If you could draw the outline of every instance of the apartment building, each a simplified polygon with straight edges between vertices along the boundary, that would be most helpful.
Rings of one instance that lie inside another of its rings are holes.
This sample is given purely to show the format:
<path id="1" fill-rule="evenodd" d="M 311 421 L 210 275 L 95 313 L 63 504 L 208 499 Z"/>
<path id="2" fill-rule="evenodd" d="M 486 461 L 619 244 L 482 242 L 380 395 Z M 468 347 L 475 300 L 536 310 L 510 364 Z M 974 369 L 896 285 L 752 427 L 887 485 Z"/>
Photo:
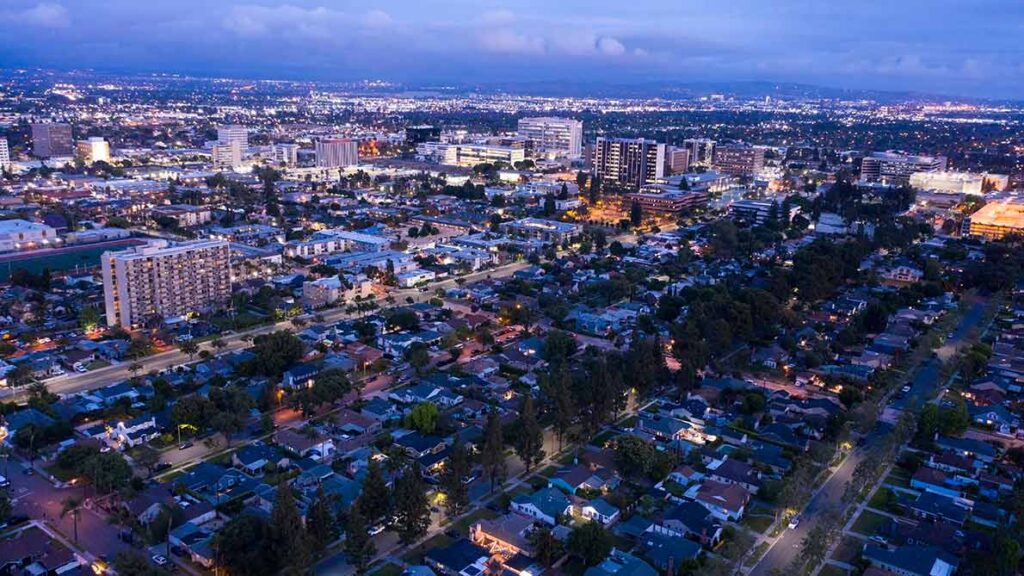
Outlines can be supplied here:
<path id="1" fill-rule="evenodd" d="M 175 244 L 162 240 L 153 240 L 148 244 L 124 251 L 104 253 L 101 257 L 107 325 L 128 328 L 140 325 L 155 316 L 167 318 L 220 309 L 229 302 L 231 294 L 231 267 L 229 243 L 222 240 L 206 240 Z"/>

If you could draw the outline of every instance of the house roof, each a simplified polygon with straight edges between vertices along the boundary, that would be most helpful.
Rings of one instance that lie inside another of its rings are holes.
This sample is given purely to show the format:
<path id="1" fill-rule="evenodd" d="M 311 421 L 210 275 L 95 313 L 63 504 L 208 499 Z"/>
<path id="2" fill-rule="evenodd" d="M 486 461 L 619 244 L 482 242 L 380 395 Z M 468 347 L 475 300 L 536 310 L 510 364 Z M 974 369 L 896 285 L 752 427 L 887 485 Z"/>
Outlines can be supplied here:
<path id="1" fill-rule="evenodd" d="M 425 554 L 424 559 L 444 567 L 457 573 L 481 559 L 489 558 L 490 554 L 486 549 L 465 538 L 461 538 L 445 548 L 433 548 Z"/>
<path id="2" fill-rule="evenodd" d="M 895 567 L 906 573 L 923 576 L 952 576 L 958 564 L 958 560 L 952 555 L 936 547 L 924 546 L 902 546 L 891 550 L 886 547 L 869 545 L 864 548 L 863 555 L 872 563 Z"/>
<path id="3" fill-rule="evenodd" d="M 701 486 L 696 495 L 696 499 L 701 502 L 720 507 L 730 511 L 738 511 L 746 504 L 749 499 L 749 495 L 747 491 L 739 485 L 733 484 L 726 484 L 710 480 L 706 480 Z"/>
<path id="4" fill-rule="evenodd" d="M 571 503 L 567 496 L 560 491 L 554 488 L 543 488 L 532 494 L 522 494 L 514 498 L 513 501 L 519 504 L 532 504 L 539 510 L 548 516 L 555 517 L 564 513 Z"/>
<path id="5" fill-rule="evenodd" d="M 701 549 L 700 545 L 691 540 L 680 537 L 650 532 L 643 535 L 640 539 L 640 546 L 645 558 L 662 570 L 667 569 L 669 565 L 678 566 L 680 562 L 697 557 L 700 553 Z"/>

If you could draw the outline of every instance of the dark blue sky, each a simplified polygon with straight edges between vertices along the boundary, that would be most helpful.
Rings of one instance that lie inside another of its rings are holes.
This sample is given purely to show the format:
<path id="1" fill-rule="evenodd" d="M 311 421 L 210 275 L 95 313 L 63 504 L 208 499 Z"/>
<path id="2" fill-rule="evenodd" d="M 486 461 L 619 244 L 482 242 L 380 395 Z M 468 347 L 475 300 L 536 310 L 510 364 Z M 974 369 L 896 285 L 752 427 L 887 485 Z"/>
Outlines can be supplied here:
<path id="1" fill-rule="evenodd" d="M 522 0 L 503 2 L 484 0 L 401 0 L 377 2 L 330 0 L 0 0 L 0 66 L 84 67 L 123 72 L 185 72 L 210 75 L 351 80 L 374 78 L 417 83 L 551 81 L 621 84 L 649 81 L 691 82 L 760 80 L 802 82 L 840 87 L 909 90 L 984 97 L 1024 99 L 1024 0 L 860 0 L 852 3 L 823 0 Z"/>

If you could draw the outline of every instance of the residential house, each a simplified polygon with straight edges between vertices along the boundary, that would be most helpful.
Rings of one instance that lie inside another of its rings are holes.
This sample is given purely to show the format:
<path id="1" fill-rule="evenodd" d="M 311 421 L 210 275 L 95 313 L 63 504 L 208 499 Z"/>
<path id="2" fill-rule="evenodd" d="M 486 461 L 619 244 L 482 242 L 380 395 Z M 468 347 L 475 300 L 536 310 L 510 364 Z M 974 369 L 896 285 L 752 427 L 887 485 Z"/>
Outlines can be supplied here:
<path id="1" fill-rule="evenodd" d="M 521 494 L 513 498 L 510 505 L 512 510 L 553 526 L 557 524 L 557 517 L 571 514 L 572 508 L 571 502 L 565 494 L 555 488 L 547 487 L 530 494 Z"/>

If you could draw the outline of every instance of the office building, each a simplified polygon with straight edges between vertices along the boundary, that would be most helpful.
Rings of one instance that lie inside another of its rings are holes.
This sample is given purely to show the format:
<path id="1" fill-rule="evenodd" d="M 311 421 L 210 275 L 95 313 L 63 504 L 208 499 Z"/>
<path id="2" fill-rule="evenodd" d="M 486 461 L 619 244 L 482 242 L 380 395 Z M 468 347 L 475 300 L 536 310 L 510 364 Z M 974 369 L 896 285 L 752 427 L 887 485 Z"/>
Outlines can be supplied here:
<path id="1" fill-rule="evenodd" d="M 229 243 L 222 240 L 204 240 L 171 245 L 166 240 L 154 240 L 145 245 L 118 252 L 105 252 L 101 257 L 107 325 L 128 328 L 144 324 L 148 319 L 155 317 L 170 318 L 220 309 L 229 302 L 231 295 L 231 267 Z"/>
<path id="2" fill-rule="evenodd" d="M 595 143 L 593 155 L 593 173 L 601 177 L 604 183 L 638 188 L 646 184 L 652 184 L 664 176 L 666 145 L 648 139 L 601 138 Z"/>
<path id="3" fill-rule="evenodd" d="M 240 150 L 244 153 L 248 150 L 248 129 L 241 125 L 222 125 L 217 128 L 217 142 L 222 145 L 237 142 Z"/>
<path id="4" fill-rule="evenodd" d="M 696 138 L 694 139 L 688 139 L 684 140 L 683 147 L 689 151 L 689 160 L 692 165 L 711 167 L 714 158 L 716 142 L 713 140 Z"/>
<path id="5" fill-rule="evenodd" d="M 214 144 L 211 151 L 214 170 L 231 170 L 239 167 L 242 163 L 242 150 L 240 141 L 236 140 L 232 140 L 227 142 L 219 142 Z"/>
<path id="6" fill-rule="evenodd" d="M 765 152 L 763 148 L 740 144 L 718 145 L 714 152 L 713 166 L 720 172 L 735 176 L 755 175 L 763 168 Z"/>
<path id="7" fill-rule="evenodd" d="M 969 217 L 964 226 L 969 235 L 990 240 L 998 240 L 1010 234 L 1024 234 L 1024 198 L 1012 197 L 996 201 L 991 201 Z"/>
<path id="8" fill-rule="evenodd" d="M 299 145 L 290 143 L 281 143 L 273 145 L 273 156 L 274 162 L 278 165 L 282 165 L 286 167 L 292 167 L 296 165 L 298 161 L 298 157 Z"/>
<path id="9" fill-rule="evenodd" d="M 532 142 L 533 153 L 538 156 L 575 158 L 580 156 L 582 152 L 583 126 L 582 122 L 574 119 L 550 117 L 531 117 L 518 120 L 518 134 Z"/>
<path id="10" fill-rule="evenodd" d="M 76 143 L 76 155 L 84 161 L 86 165 L 90 165 L 96 162 L 110 162 L 110 145 L 101 137 L 91 137 L 86 140 L 81 140 Z"/>
<path id="11" fill-rule="evenodd" d="M 521 146 L 508 146 L 484 144 L 458 144 L 456 148 L 456 157 L 455 164 L 459 166 L 470 167 L 483 163 L 503 162 L 510 165 L 514 165 L 525 160 L 525 149 Z"/>
<path id="12" fill-rule="evenodd" d="M 917 189 L 942 193 L 955 194 L 982 195 L 989 192 L 1005 191 L 1009 185 L 1009 177 L 1005 175 L 984 173 L 973 173 L 949 171 L 940 171 L 936 172 L 914 172 L 909 179 L 910 185 Z"/>
<path id="13" fill-rule="evenodd" d="M 662 185 L 651 187 L 644 187 L 640 193 L 626 195 L 626 200 L 623 204 L 623 209 L 629 209 L 633 202 L 639 204 L 645 214 L 674 214 L 706 205 L 708 200 L 708 192 L 696 190 L 674 190 Z"/>
<path id="14" fill-rule="evenodd" d="M 937 172 L 945 170 L 947 162 L 944 156 L 918 156 L 888 151 L 886 152 L 874 152 L 862 159 L 860 180 L 864 182 L 877 182 L 885 184 L 897 185 L 908 184 L 911 175 L 917 172 Z"/>
<path id="15" fill-rule="evenodd" d="M 666 173 L 671 175 L 684 173 L 689 170 L 690 162 L 690 151 L 685 147 L 678 147 L 672 146 L 667 149 L 666 158 Z"/>
<path id="16" fill-rule="evenodd" d="M 344 138 L 327 138 L 316 141 L 315 147 L 316 163 L 317 167 L 327 168 L 346 167 L 358 164 L 359 159 L 358 154 L 358 146 L 355 140 Z"/>
<path id="17" fill-rule="evenodd" d="M 582 226 L 578 224 L 530 217 L 506 222 L 499 225 L 503 232 L 519 237 L 547 242 L 561 243 L 579 235 L 582 231 Z"/>
<path id="18" fill-rule="evenodd" d="M 6 170 L 10 169 L 11 162 L 9 146 L 6 138 L 0 138 L 0 170 Z"/>
<path id="19" fill-rule="evenodd" d="M 32 124 L 31 128 L 33 148 L 33 155 L 39 158 L 65 157 L 74 155 L 74 145 L 71 125 L 64 123 L 44 123 L 42 124 Z"/>

